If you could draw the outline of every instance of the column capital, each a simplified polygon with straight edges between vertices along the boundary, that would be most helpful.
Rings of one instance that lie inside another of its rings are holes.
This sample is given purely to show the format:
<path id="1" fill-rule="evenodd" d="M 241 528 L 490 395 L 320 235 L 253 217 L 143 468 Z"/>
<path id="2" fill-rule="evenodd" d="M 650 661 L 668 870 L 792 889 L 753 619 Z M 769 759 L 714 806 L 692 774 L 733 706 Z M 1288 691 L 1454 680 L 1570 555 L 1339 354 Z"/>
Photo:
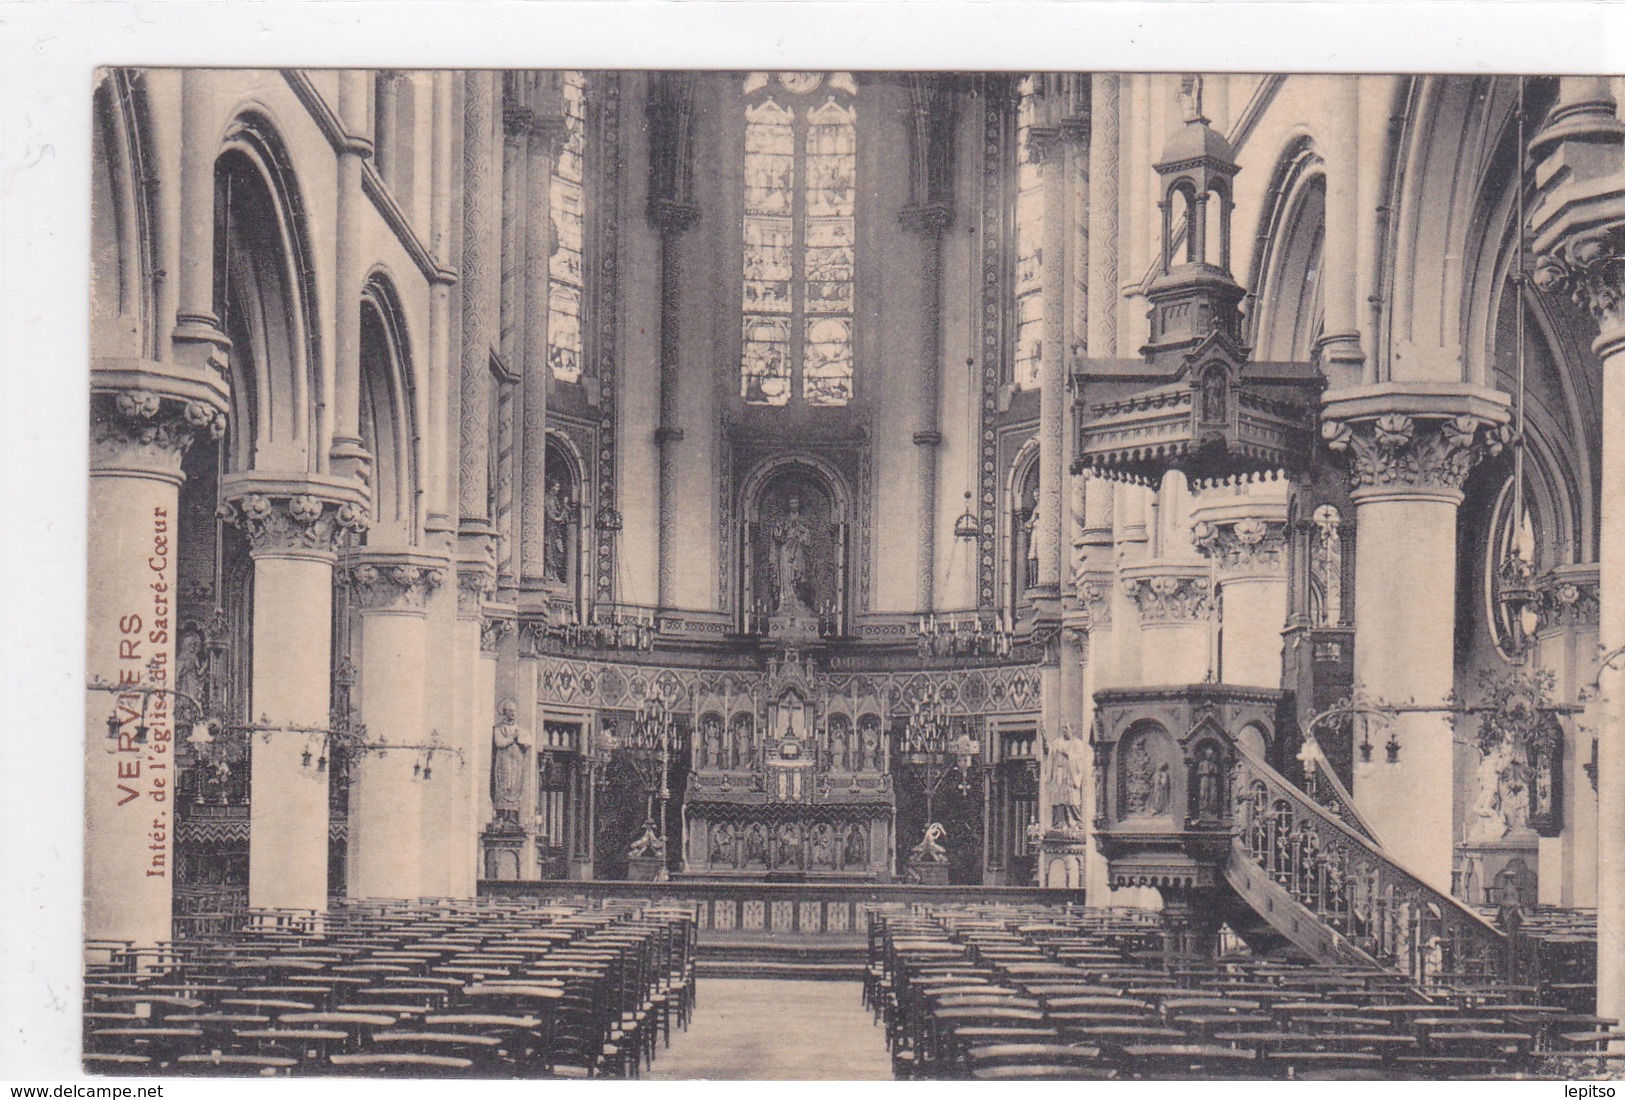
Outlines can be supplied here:
<path id="1" fill-rule="evenodd" d="M 1600 586 L 1599 571 L 1597 565 L 1576 565 L 1556 568 L 1537 580 L 1539 633 L 1598 625 L 1600 609 Z"/>
<path id="2" fill-rule="evenodd" d="M 1598 326 L 1597 351 L 1605 356 L 1607 347 L 1625 343 L 1625 220 L 1609 227 L 1561 238 L 1538 256 L 1532 278 L 1535 285 L 1548 294 L 1566 296 L 1589 313 Z"/>
<path id="3" fill-rule="evenodd" d="M 369 522 L 364 491 L 354 483 L 310 475 L 293 478 L 280 478 L 256 473 L 228 479 L 223 485 L 219 518 L 243 531 L 249 542 L 253 558 L 312 558 L 331 562 L 342 544 L 366 531 Z"/>
<path id="4" fill-rule="evenodd" d="M 1192 542 L 1203 556 L 1215 560 L 1221 580 L 1249 577 L 1273 577 L 1282 575 L 1286 537 L 1286 517 L 1238 516 L 1199 520 L 1192 527 Z"/>
<path id="5" fill-rule="evenodd" d="M 911 203 L 902 209 L 899 219 L 905 229 L 920 236 L 931 238 L 939 238 L 952 220 L 952 209 L 947 202 L 929 202 Z"/>
<path id="6" fill-rule="evenodd" d="M 91 471 L 93 475 L 119 475 L 155 478 L 181 484 L 181 459 L 196 440 L 219 440 L 226 429 L 228 400 L 223 380 L 212 372 L 191 370 L 149 361 L 97 360 L 92 373 L 91 428 Z"/>
<path id="7" fill-rule="evenodd" d="M 485 599 L 495 590 L 495 572 L 488 561 L 464 559 L 457 563 L 457 618 L 465 620 L 480 619 L 483 615 Z"/>
<path id="8" fill-rule="evenodd" d="M 517 621 L 513 607 L 486 610 L 492 612 L 481 616 L 480 648 L 482 653 L 495 654 L 503 640 L 513 634 L 517 628 Z"/>
<path id="9" fill-rule="evenodd" d="M 1207 567 L 1158 564 L 1125 570 L 1121 581 L 1125 594 L 1137 605 L 1143 625 L 1207 621 L 1213 613 L 1212 584 Z"/>
<path id="10" fill-rule="evenodd" d="M 445 582 L 448 570 L 444 560 L 413 553 L 362 552 L 347 558 L 337 577 L 355 596 L 361 612 L 378 612 L 423 614 L 427 597 Z"/>
<path id="11" fill-rule="evenodd" d="M 1393 383 L 1344 391 L 1323 404 L 1321 436 L 1330 450 L 1350 456 L 1349 475 L 1355 499 L 1431 495 L 1459 502 L 1461 489 L 1472 468 L 1484 457 L 1498 455 L 1511 441 L 1509 398 L 1500 392 L 1467 385 L 1417 385 Z"/>
<path id="12" fill-rule="evenodd" d="M 1077 588 L 1077 597 L 1084 626 L 1091 631 L 1108 628 L 1112 625 L 1111 575 L 1107 573 L 1087 573 Z"/>
<path id="13" fill-rule="evenodd" d="M 647 209 L 647 216 L 651 224 L 664 236 L 673 236 L 683 233 L 697 224 L 700 219 L 701 211 L 697 205 L 664 198 L 656 198 L 649 201 Z"/>

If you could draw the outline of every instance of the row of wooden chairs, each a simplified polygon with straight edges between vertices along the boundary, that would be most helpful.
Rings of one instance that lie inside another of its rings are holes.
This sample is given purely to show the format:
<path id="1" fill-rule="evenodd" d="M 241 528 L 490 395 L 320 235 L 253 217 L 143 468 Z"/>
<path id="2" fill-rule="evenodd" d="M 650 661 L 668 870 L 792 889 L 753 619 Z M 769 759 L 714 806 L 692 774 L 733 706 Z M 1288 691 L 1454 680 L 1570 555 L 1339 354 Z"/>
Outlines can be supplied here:
<path id="1" fill-rule="evenodd" d="M 1398 974 L 1249 956 L 1166 969 L 1142 914 L 1108 910 L 1040 912 L 968 906 L 930 906 L 871 910 L 865 999 L 884 1027 L 898 1077 L 1082 1078 L 1418 1078 L 1562 1074 L 1562 1060 L 1590 1055 L 1614 1037 L 1614 1022 L 1532 1002 L 1520 989 L 1454 989 L 1425 997 Z"/>
<path id="2" fill-rule="evenodd" d="M 84 1011 L 86 1068 L 89 1072 L 241 1076 L 327 1074 L 500 1077 L 638 1075 L 670 1041 L 673 1027 L 686 1028 L 695 1009 L 695 914 L 685 906 L 623 900 L 595 909 L 574 905 L 432 899 L 344 904 L 325 915 L 264 912 L 225 931 L 141 949 L 105 942 L 87 944 Z"/>

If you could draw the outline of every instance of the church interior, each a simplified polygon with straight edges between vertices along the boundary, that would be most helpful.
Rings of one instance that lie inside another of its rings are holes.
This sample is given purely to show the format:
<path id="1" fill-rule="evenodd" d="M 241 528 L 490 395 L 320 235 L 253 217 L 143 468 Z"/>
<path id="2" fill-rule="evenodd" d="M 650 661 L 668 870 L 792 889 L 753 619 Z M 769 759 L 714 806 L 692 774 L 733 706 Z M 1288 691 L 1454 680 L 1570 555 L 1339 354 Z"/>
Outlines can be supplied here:
<path id="1" fill-rule="evenodd" d="M 114 1073 L 726 1076 L 752 1015 L 808 1036 L 826 1071 L 931 1078 L 1567 1075 L 1619 1065 L 1625 998 L 1625 461 L 1604 458 L 1625 436 L 1625 82 L 1618 78 L 1134 73 L 104 69 L 94 90 L 85 813 L 86 1069 Z M 852 992 L 820 1019 L 791 1018 L 768 982 Z"/>

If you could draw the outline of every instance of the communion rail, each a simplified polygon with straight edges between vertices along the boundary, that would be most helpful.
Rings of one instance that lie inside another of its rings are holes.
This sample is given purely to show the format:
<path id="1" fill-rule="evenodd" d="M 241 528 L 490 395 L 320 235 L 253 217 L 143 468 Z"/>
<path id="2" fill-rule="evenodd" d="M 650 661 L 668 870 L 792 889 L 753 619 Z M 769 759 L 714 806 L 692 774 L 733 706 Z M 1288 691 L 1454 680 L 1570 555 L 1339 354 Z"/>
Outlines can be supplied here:
<path id="1" fill-rule="evenodd" d="M 1403 973 L 1425 988 L 1456 982 L 1494 982 L 1513 978 L 1515 957 L 1508 937 L 1472 909 L 1402 868 L 1377 844 L 1310 797 L 1266 763 L 1238 745 L 1234 793 L 1234 819 L 1241 852 L 1318 919 L 1385 966 Z"/>

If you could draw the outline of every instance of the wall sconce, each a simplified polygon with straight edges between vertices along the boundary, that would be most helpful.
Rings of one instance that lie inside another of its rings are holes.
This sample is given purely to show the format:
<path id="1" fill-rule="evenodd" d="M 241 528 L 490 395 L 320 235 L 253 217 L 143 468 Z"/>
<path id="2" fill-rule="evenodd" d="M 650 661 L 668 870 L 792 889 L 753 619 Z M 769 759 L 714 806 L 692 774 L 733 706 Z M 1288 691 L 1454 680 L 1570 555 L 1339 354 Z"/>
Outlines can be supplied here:
<path id="1" fill-rule="evenodd" d="M 1401 746 L 1394 731 L 1390 728 L 1390 735 L 1385 747 L 1387 755 L 1387 762 L 1393 764 L 1399 762 L 1399 755 Z"/>

